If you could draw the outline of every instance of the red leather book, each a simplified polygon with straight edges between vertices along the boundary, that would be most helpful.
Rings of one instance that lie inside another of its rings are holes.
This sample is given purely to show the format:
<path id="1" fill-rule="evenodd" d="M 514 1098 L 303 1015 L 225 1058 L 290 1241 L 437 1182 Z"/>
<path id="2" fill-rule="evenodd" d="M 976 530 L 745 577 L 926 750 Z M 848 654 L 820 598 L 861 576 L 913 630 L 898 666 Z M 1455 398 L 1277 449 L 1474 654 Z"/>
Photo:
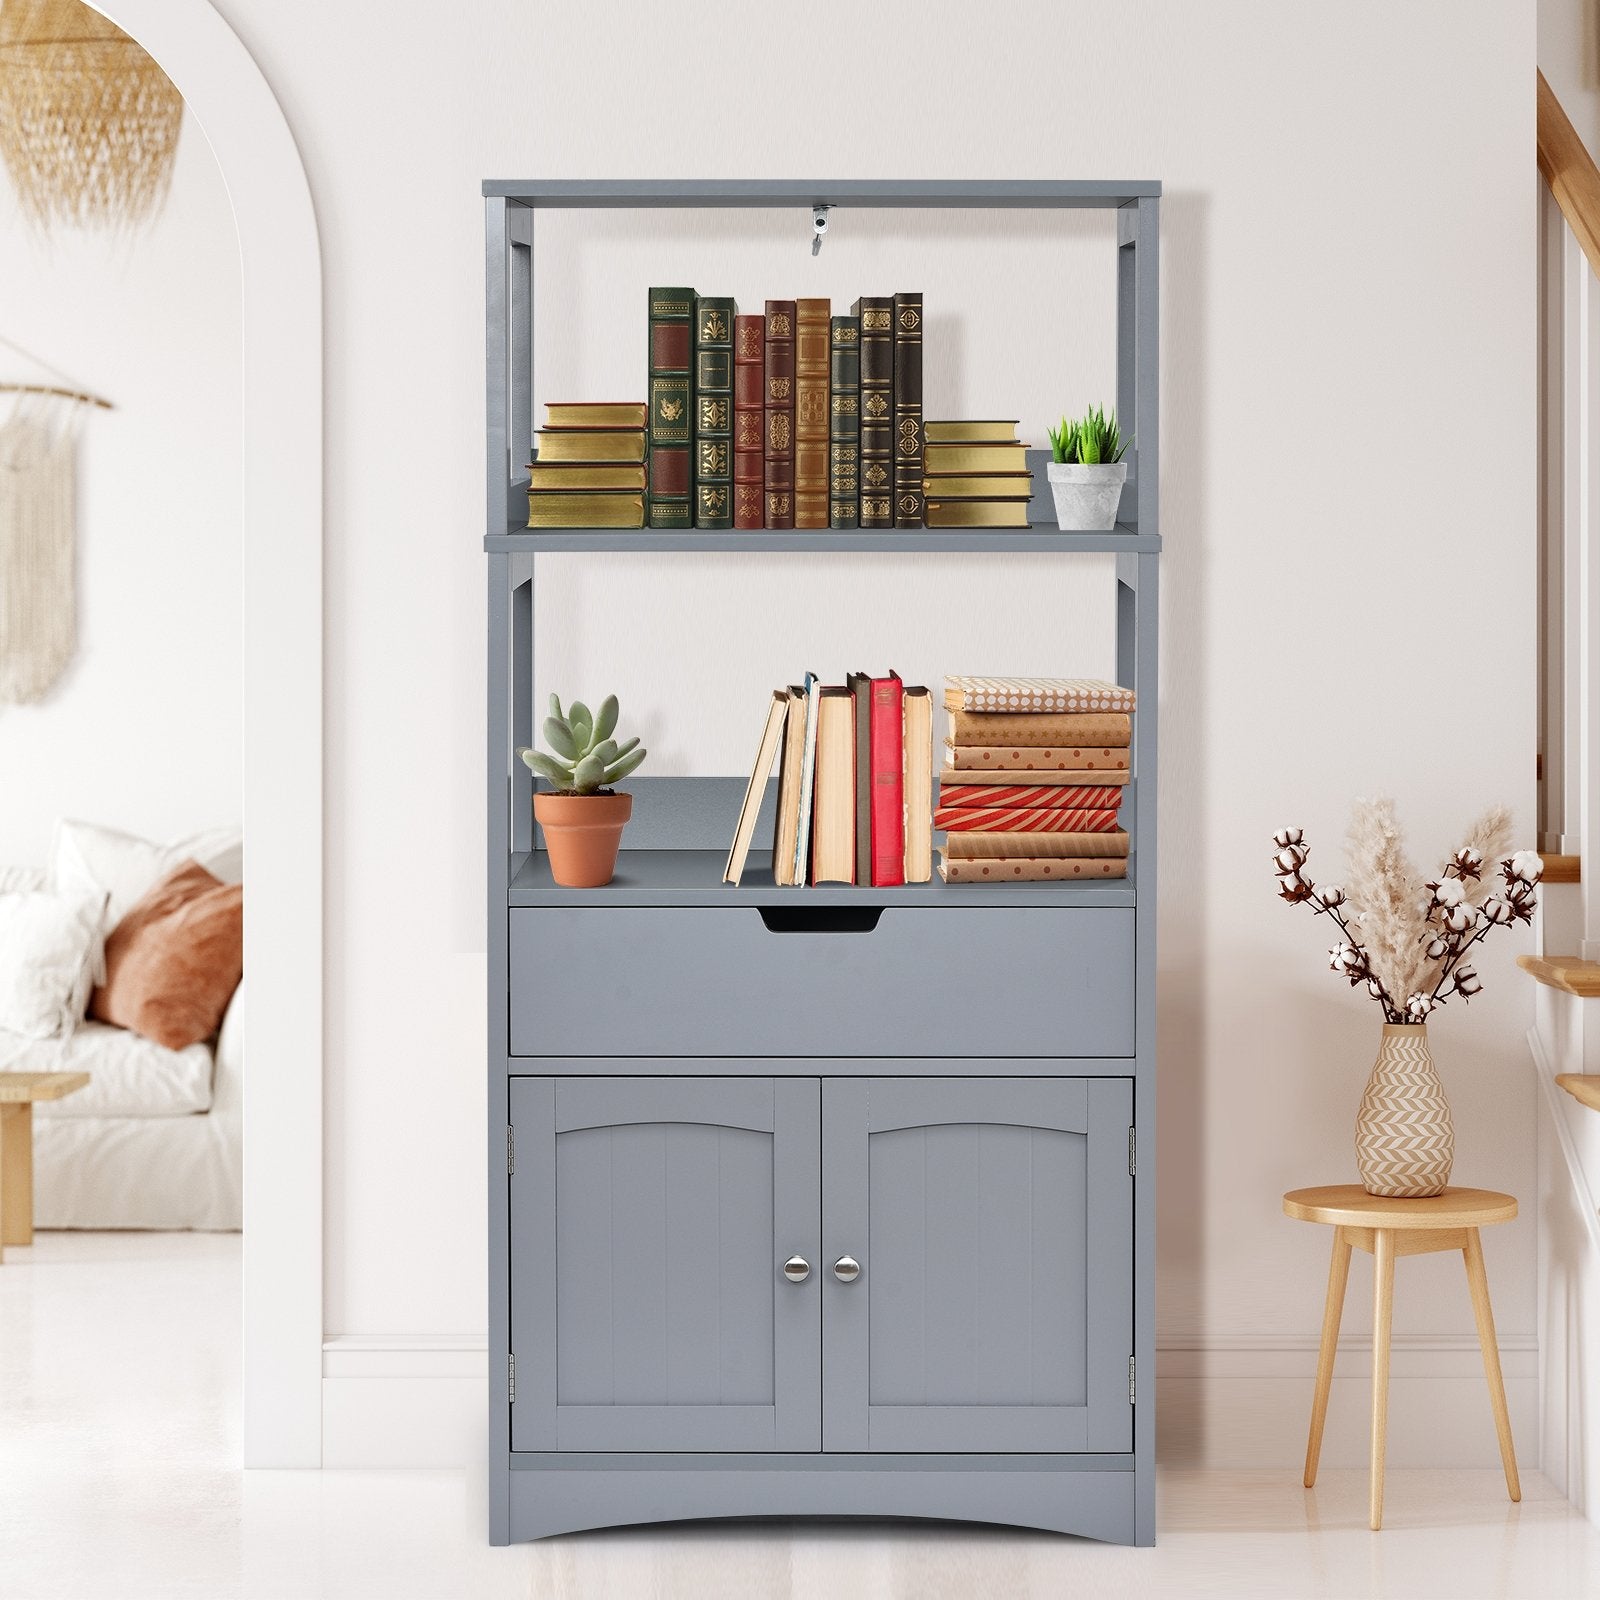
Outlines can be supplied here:
<path id="1" fill-rule="evenodd" d="M 733 475 L 734 487 L 734 528 L 746 531 L 765 527 L 764 506 L 764 332 L 765 318 L 761 315 L 741 315 L 735 318 Z"/>
<path id="2" fill-rule="evenodd" d="M 794 426 L 796 305 L 794 301 L 767 300 L 765 306 L 766 318 L 764 360 L 765 382 L 764 405 L 765 413 L 764 466 L 765 526 L 774 530 L 795 528 Z"/>
<path id="3" fill-rule="evenodd" d="M 877 887 L 904 884 L 903 686 L 898 674 L 891 671 L 888 677 L 870 681 L 871 814 L 872 884 Z"/>

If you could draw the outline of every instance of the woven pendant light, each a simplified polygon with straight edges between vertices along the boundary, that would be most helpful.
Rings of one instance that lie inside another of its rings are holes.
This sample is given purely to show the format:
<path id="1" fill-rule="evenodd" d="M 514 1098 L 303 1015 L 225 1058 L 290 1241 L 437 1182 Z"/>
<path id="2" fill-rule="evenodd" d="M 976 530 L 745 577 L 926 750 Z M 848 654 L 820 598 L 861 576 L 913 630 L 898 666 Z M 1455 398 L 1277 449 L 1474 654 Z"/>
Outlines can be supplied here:
<path id="1" fill-rule="evenodd" d="M 0 5 L 0 152 L 14 182 L 25 214 L 43 228 L 57 222 L 122 230 L 135 228 L 154 217 L 168 193 L 183 110 L 182 97 L 154 60 L 128 35 L 80 0 L 4 0 Z"/>

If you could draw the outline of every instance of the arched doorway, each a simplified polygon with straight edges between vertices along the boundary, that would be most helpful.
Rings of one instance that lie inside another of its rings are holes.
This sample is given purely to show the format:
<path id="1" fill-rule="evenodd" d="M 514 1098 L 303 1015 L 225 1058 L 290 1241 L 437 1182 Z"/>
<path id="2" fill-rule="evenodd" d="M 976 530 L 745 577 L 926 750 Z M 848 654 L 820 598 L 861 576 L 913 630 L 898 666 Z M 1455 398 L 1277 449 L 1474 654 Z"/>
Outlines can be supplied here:
<path id="1" fill-rule="evenodd" d="M 245 905 L 245 959 L 250 985 L 249 1059 L 244 1091 L 243 1421 L 245 1466 L 316 1467 L 321 1465 L 323 929 L 322 622 L 322 342 L 320 249 L 308 181 L 289 127 L 268 83 L 238 37 L 206 0 L 89 0 L 150 53 L 174 82 L 221 167 L 238 231 L 242 280 L 242 454 L 241 471 L 244 812 L 250 879 Z"/>

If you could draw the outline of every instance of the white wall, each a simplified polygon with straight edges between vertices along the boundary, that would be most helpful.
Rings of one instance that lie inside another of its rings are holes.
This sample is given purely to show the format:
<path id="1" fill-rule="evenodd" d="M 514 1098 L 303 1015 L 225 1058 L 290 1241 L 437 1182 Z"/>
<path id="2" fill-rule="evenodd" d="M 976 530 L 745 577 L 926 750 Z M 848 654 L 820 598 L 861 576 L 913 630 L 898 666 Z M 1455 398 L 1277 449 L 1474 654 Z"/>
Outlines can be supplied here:
<path id="1" fill-rule="evenodd" d="M 1236 0 L 1191 4 L 815 5 L 768 31 L 757 7 L 704 3 L 684 22 L 633 6 L 414 0 L 400 28 L 383 6 L 219 0 L 283 101 L 316 193 L 328 283 L 328 1459 L 400 1460 L 450 1431 L 410 1380 L 426 1372 L 478 1405 L 460 1353 L 482 1330 L 482 205 L 483 176 L 1130 175 L 1164 179 L 1163 480 L 1167 548 L 1163 720 L 1161 1299 L 1168 1456 L 1298 1460 L 1326 1267 L 1326 1235 L 1280 1217 L 1285 1187 L 1354 1177 L 1350 1134 L 1379 1019 L 1326 974 L 1322 929 L 1272 900 L 1266 835 L 1289 820 L 1312 829 L 1315 870 L 1332 867 L 1351 795 L 1389 790 L 1431 856 L 1487 801 L 1509 799 L 1533 830 L 1534 5 L 1495 3 L 1266 8 Z M 637 560 L 565 561 L 539 621 L 539 669 L 556 688 L 619 692 L 664 771 L 736 771 L 748 761 L 764 691 L 806 665 L 830 673 L 872 659 L 935 682 L 947 670 L 1102 670 L 1110 634 L 1092 585 L 1036 564 Z M 569 325 L 541 341 L 543 397 L 643 395 L 643 287 L 679 280 L 746 296 L 925 288 L 931 407 L 1023 417 L 1026 431 L 1110 386 L 1104 221 L 839 216 L 816 263 L 794 216 L 563 218 L 538 223 L 543 308 Z M 1459 1179 L 1533 1195 L 1534 1109 L 1521 1043 L 1530 1004 L 1506 939 L 1483 965 L 1489 993 L 1438 1023 L 1434 1048 L 1457 1112 Z M 1488 1411 L 1461 1360 L 1473 1324 L 1458 1265 L 1424 1258 L 1400 1270 L 1395 1460 L 1495 1461 Z M 1524 1454 L 1532 1450 L 1532 1214 L 1485 1240 Z M 1361 1460 L 1359 1384 L 1336 1395 L 1328 1460 Z M 840 55 L 882 62 L 874 113 Z M 433 1431 L 421 1446 L 394 1420 L 409 1404 Z M 1369 1295 L 1354 1282 L 1348 1326 L 1358 1341 Z M 571 611 L 604 623 L 583 639 Z"/>
<path id="2" fill-rule="evenodd" d="M 152 227 L 130 239 L 61 228 L 44 237 L 25 225 L 8 179 L 0 171 L 0 332 L 114 402 L 83 417 L 78 472 L 78 650 L 62 681 L 36 706 L 0 708 L 0 861 L 43 862 L 54 820 L 63 813 L 108 823 L 163 840 L 240 818 L 240 544 L 238 506 L 240 379 L 239 259 L 236 234 L 220 171 L 191 118 L 181 133 L 170 200 Z M 0 379 L 38 382 L 42 374 L 0 345 Z"/>

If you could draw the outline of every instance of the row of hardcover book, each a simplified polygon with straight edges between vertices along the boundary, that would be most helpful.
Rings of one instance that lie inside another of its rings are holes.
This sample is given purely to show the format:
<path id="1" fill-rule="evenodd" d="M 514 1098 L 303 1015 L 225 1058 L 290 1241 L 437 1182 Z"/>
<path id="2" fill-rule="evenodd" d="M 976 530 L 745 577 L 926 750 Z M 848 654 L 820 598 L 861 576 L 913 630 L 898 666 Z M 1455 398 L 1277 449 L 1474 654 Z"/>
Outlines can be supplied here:
<path id="1" fill-rule="evenodd" d="M 833 316 L 827 298 L 765 301 L 764 315 L 740 314 L 732 296 L 702 296 L 685 287 L 649 290 L 648 525 L 659 528 L 788 529 L 921 527 L 923 523 L 922 294 L 858 298 L 847 315 Z"/>
<path id="2" fill-rule="evenodd" d="M 931 876 L 932 701 L 926 687 L 904 685 L 892 670 L 882 678 L 851 672 L 843 686 L 824 686 L 809 672 L 802 685 L 775 690 L 725 868 L 724 883 L 740 883 L 774 764 L 779 770 L 773 829 L 772 872 L 778 886 L 832 883 L 884 886 L 926 882 Z"/>

